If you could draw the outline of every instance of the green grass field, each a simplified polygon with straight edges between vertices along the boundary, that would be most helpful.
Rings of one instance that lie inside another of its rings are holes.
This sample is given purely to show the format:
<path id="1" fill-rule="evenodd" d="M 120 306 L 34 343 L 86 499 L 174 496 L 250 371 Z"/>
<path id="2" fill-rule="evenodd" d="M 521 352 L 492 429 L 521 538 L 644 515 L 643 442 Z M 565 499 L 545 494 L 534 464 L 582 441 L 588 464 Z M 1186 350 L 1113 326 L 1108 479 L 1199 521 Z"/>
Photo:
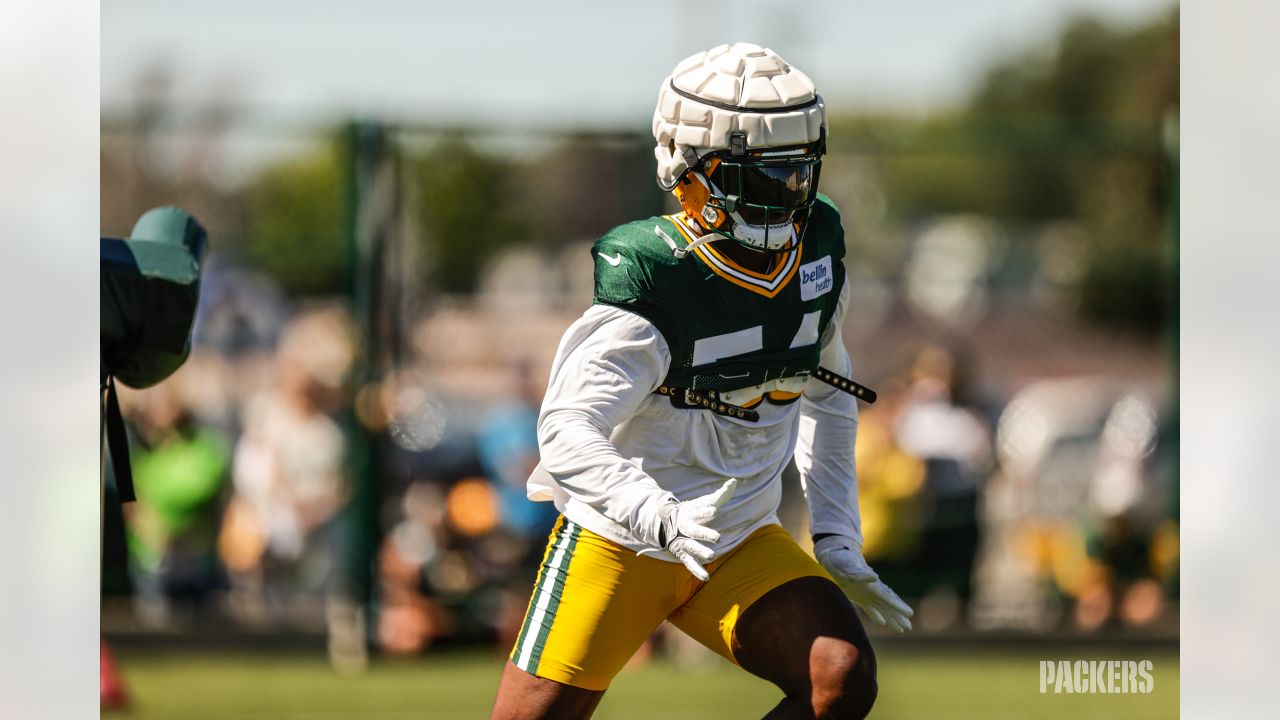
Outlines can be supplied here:
<path id="1" fill-rule="evenodd" d="M 167 718 L 189 720 L 234 718 L 284 720 L 486 718 L 504 658 L 489 653 L 441 652 L 416 661 L 376 662 L 363 676 L 338 677 L 321 657 L 216 653 L 203 655 L 150 652 L 119 652 L 118 657 L 133 697 L 133 709 L 107 717 L 144 720 Z M 1178 717 L 1179 680 L 1177 655 L 1173 650 L 1068 648 L 1042 647 L 1010 650 L 892 646 L 879 648 L 881 692 L 872 718 L 964 718 L 1168 719 Z M 687 719 L 758 718 L 781 697 L 774 687 L 718 660 L 691 670 L 661 660 L 623 673 L 610 689 L 595 717 L 603 720 L 639 718 Z M 1038 659 L 1151 659 L 1154 663 L 1155 690 L 1149 695 L 1040 695 Z"/>

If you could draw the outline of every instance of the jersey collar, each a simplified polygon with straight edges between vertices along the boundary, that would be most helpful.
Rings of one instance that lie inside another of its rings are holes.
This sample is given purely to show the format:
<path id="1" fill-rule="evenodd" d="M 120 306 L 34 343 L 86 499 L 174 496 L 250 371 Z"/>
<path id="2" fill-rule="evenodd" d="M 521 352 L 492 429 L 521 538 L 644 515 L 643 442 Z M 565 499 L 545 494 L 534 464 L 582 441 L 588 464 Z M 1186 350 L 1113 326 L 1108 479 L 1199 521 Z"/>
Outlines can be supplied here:
<path id="1" fill-rule="evenodd" d="M 742 288 L 768 298 L 774 297 L 784 289 L 796 273 L 802 248 L 798 242 L 795 247 L 785 253 L 783 259 L 769 273 L 759 273 L 743 267 L 719 251 L 710 244 L 704 244 L 694 248 L 692 252 L 716 275 Z M 677 229 L 687 245 L 700 236 L 697 225 L 684 213 L 666 216 Z"/>

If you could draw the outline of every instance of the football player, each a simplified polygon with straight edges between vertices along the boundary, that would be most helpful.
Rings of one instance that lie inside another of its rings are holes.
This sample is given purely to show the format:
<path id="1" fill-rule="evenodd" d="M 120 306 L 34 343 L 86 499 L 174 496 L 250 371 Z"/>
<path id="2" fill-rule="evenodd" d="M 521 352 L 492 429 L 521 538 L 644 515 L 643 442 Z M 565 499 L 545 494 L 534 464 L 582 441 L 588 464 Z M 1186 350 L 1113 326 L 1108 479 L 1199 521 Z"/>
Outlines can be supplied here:
<path id="1" fill-rule="evenodd" d="M 529 498 L 554 502 L 561 515 L 552 532 L 521 631 L 502 677 L 492 718 L 589 718 L 615 675 L 663 619 L 786 694 L 767 718 L 864 717 L 877 696 L 873 651 L 850 599 L 873 620 L 898 632 L 910 629 L 912 610 L 878 578 L 862 556 L 854 461 L 858 398 L 870 392 L 848 379 L 852 368 L 840 331 L 847 304 L 843 230 L 834 204 L 817 190 L 827 131 L 825 105 L 809 78 L 769 49 L 741 42 L 701 52 L 681 61 L 662 83 L 653 120 L 658 183 L 677 198 L 682 212 L 617 226 L 594 244 L 595 302 L 562 336 L 537 425 L 541 463 L 527 483 Z M 806 497 L 817 562 L 777 523 L 783 470 L 794 457 Z"/>

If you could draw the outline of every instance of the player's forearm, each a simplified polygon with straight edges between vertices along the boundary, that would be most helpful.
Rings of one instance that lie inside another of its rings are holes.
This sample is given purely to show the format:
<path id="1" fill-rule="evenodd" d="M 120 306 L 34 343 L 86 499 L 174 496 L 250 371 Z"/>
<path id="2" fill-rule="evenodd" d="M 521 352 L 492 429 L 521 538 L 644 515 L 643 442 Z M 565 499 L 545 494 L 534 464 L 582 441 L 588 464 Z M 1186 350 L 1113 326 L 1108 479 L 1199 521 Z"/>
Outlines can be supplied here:
<path id="1" fill-rule="evenodd" d="M 539 419 L 538 434 L 542 466 L 565 492 L 631 532 L 640 542 L 657 545 L 657 508 L 675 499 L 634 463 L 621 455 L 610 439 L 613 429 L 636 413 L 666 373 L 670 355 L 661 336 L 652 324 L 634 313 L 607 306 L 595 306 L 569 329 L 558 353 Z"/>
<path id="2" fill-rule="evenodd" d="M 861 542 L 854 449 L 858 423 L 858 402 L 856 398 L 829 385 L 811 380 L 801 400 L 799 433 L 795 458 L 809 510 L 812 534 L 835 534 L 850 537 Z M 837 325 L 824 344 L 821 361 L 822 366 L 845 377 L 852 376 L 852 364 Z M 841 305 L 835 319 L 842 320 L 848 296 L 847 286 L 842 292 Z"/>
<path id="3" fill-rule="evenodd" d="M 656 545 L 656 514 L 659 507 L 675 499 L 674 495 L 664 490 L 635 464 L 619 454 L 598 420 L 582 410 L 558 409 L 543 414 L 538 433 L 542 464 L 553 479 L 573 498 L 591 507 L 609 519 L 631 530 L 641 542 Z"/>
<path id="4" fill-rule="evenodd" d="M 811 534 L 839 534 L 861 541 L 854 448 L 857 428 L 856 412 L 852 415 L 829 412 L 806 400 L 802 400 L 799 435 L 795 458 L 809 511 Z"/>
<path id="5" fill-rule="evenodd" d="M 854 460 L 854 446 L 858 438 L 858 399 L 829 385 L 810 380 L 800 401 L 800 433 L 796 440 L 796 465 L 809 507 L 809 527 L 812 534 L 836 534 L 861 541 L 861 525 L 858 512 L 858 474 Z M 852 374 L 852 363 L 838 328 L 822 347 L 822 366 L 847 378 Z M 847 302 L 847 286 L 841 294 L 841 310 L 836 319 L 842 319 Z"/>

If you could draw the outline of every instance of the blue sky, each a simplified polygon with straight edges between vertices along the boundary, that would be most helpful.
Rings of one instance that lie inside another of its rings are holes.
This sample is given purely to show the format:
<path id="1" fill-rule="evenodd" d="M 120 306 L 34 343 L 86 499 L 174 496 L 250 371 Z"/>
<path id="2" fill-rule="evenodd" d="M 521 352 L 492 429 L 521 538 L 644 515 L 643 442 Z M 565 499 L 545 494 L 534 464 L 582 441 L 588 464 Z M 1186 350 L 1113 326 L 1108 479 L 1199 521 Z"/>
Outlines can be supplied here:
<path id="1" fill-rule="evenodd" d="M 680 58 L 724 41 L 746 40 L 769 46 L 811 76 L 834 107 L 922 111 L 949 104 L 964 96 L 990 61 L 1011 51 L 1046 46 L 1065 17 L 1089 10 L 1124 24 L 1143 20 L 1172 6 L 1171 0 L 885 0 L 782 2 L 707 0 L 615 3 L 548 0 L 541 2 L 464 1 L 452 2 L 225 0 L 214 4 L 168 0 L 107 0 L 101 7 L 101 97 L 105 111 L 128 105 L 146 68 L 163 65 L 173 74 L 172 93 L 184 103 L 226 98 L 270 113 L 322 117 L 360 114 L 502 126 L 527 124 L 633 128 L 647 126 L 658 83 Z"/>

